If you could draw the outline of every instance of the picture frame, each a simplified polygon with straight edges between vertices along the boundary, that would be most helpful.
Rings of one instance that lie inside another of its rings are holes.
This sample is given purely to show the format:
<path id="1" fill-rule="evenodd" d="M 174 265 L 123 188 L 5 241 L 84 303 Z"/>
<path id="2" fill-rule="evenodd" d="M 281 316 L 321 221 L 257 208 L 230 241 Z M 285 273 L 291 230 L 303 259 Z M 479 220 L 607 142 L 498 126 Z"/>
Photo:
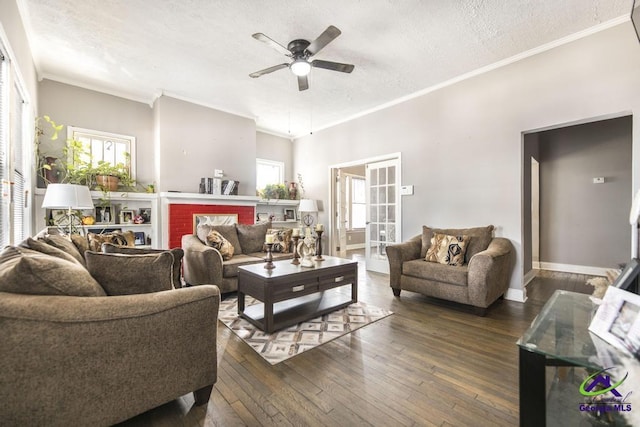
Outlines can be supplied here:
<path id="1" fill-rule="evenodd" d="M 268 222 L 270 217 L 269 213 L 268 213 L 260 212 L 262 213 L 257 213 L 257 218 L 258 222 Z"/>
<path id="2" fill-rule="evenodd" d="M 638 293 L 637 284 L 637 277 L 640 272 L 640 261 L 636 258 L 632 258 L 625 266 L 621 273 L 616 279 L 612 285 L 614 287 L 636 293 Z"/>
<path id="3" fill-rule="evenodd" d="M 66 209 L 52 209 L 51 212 L 51 219 L 52 223 L 50 225 L 60 226 L 61 225 L 68 225 L 68 210 Z"/>
<path id="4" fill-rule="evenodd" d="M 146 244 L 145 233 L 143 232 L 134 232 L 134 245 L 137 246 L 141 246 Z"/>
<path id="5" fill-rule="evenodd" d="M 119 216 L 119 222 L 122 224 L 132 224 L 135 213 L 133 210 L 121 210 Z"/>
<path id="6" fill-rule="evenodd" d="M 296 220 L 295 215 L 295 209 L 284 209 L 284 220 L 287 221 L 294 221 Z"/>
<path id="7" fill-rule="evenodd" d="M 610 344 L 619 349 L 637 356 L 640 352 L 640 295 L 635 294 L 614 286 L 609 286 L 589 326 L 589 330 Z"/>
<path id="8" fill-rule="evenodd" d="M 151 221 L 151 212 L 152 212 L 151 208 L 142 208 L 139 210 L 139 214 L 143 219 L 145 224 L 146 223 L 150 223 Z"/>
<path id="9" fill-rule="evenodd" d="M 112 205 L 108 205 L 106 206 L 96 206 L 94 209 L 94 216 L 96 220 L 95 224 L 111 224 L 115 223 L 114 214 L 115 211 Z"/>

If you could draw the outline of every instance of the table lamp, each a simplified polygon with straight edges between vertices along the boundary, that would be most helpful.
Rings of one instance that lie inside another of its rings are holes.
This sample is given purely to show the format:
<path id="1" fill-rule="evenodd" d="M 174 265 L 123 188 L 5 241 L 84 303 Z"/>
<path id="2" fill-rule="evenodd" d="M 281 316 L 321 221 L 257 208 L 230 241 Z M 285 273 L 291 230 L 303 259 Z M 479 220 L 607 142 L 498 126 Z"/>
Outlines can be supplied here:
<path id="1" fill-rule="evenodd" d="M 301 217 L 302 221 L 307 227 L 311 226 L 314 220 L 312 213 L 318 212 L 318 209 L 316 201 L 312 199 L 301 199 L 298 209 L 300 213 L 307 213 Z"/>
<path id="2" fill-rule="evenodd" d="M 42 208 L 55 209 L 67 209 L 67 216 L 69 227 L 68 234 L 71 235 L 72 233 L 73 216 L 72 209 L 93 209 L 94 206 L 89 188 L 83 185 L 51 183 L 47 187 L 42 205 Z"/>

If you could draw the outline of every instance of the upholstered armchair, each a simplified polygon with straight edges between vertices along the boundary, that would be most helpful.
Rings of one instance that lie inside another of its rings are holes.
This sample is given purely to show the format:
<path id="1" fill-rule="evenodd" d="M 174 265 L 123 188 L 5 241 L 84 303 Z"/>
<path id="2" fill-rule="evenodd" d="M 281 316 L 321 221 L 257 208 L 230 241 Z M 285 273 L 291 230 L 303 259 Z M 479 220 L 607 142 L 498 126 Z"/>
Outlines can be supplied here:
<path id="1" fill-rule="evenodd" d="M 490 305 L 505 294 L 508 289 L 513 263 L 512 243 L 507 239 L 492 236 L 493 226 L 462 229 L 433 229 L 429 227 L 423 227 L 423 233 L 400 244 L 388 246 L 386 250 L 390 268 L 390 285 L 395 296 L 399 296 L 402 290 L 415 292 L 428 296 L 473 306 L 477 314 L 484 315 Z M 458 266 L 445 263 L 426 261 L 435 234 L 442 234 L 452 236 L 468 236 L 468 244 Z"/>

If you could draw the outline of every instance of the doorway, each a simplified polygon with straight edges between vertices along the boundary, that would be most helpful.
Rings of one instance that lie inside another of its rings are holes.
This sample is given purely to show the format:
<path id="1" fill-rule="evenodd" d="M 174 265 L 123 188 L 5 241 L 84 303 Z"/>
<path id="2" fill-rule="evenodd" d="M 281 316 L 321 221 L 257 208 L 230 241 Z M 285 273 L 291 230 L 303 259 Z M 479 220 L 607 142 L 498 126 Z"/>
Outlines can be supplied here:
<path id="1" fill-rule="evenodd" d="M 330 166 L 331 185 L 330 194 L 330 223 L 331 231 L 328 244 L 332 256 L 346 257 L 348 249 L 364 250 L 364 262 L 367 270 L 389 274 L 389 268 L 386 252 L 386 245 L 401 242 L 401 200 L 400 196 L 401 174 L 401 165 L 400 153 Z"/>

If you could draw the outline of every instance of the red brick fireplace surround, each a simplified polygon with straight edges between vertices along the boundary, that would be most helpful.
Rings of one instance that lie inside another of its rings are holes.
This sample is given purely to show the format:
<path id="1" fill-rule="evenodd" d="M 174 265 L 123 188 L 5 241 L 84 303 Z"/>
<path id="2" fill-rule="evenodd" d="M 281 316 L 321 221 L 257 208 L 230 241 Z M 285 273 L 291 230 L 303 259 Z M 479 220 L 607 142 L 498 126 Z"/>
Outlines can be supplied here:
<path id="1" fill-rule="evenodd" d="M 170 203 L 168 206 L 168 214 L 169 248 L 181 247 L 181 239 L 183 235 L 193 233 L 194 214 L 237 214 L 239 223 L 244 224 L 253 224 L 255 221 L 255 207 L 251 206 L 206 204 L 192 204 Z"/>

